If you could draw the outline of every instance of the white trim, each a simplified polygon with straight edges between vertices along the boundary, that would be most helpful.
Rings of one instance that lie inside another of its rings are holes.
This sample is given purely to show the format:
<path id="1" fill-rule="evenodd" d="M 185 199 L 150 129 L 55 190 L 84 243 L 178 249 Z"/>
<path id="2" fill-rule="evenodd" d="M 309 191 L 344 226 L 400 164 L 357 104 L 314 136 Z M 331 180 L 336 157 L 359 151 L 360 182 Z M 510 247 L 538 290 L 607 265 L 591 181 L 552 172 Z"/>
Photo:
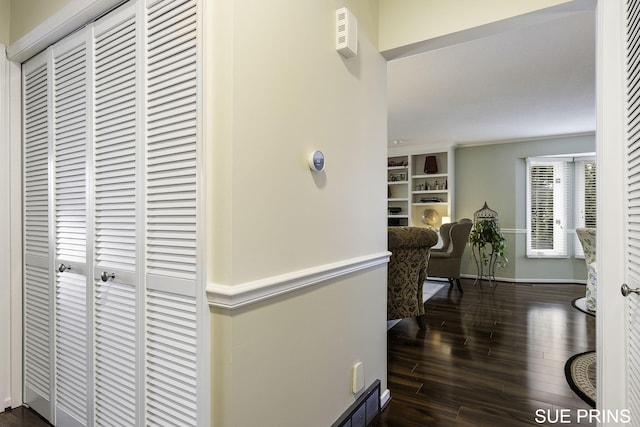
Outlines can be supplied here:
<path id="1" fill-rule="evenodd" d="M 22 398 L 22 241 L 22 192 L 21 89 L 21 72 L 20 65 L 6 60 L 5 46 L 0 44 L 0 176 L 0 201 L 4 206 L 0 213 L 0 267 L 8 280 L 4 286 L 0 287 L 0 311 L 3 328 L 0 334 L 0 396 L 2 408 L 19 406 L 23 403 Z"/>
<path id="2" fill-rule="evenodd" d="M 208 284 L 206 290 L 210 306 L 231 310 L 257 303 L 271 298 L 322 283 L 328 280 L 373 267 L 388 263 L 391 253 L 386 251 L 381 253 L 373 254 L 301 270 L 235 285 L 218 284 L 212 283 Z"/>
<path id="3" fill-rule="evenodd" d="M 385 389 L 381 394 L 380 399 L 380 406 L 381 410 L 385 408 L 385 407 L 391 399 L 391 394 L 389 389 Z"/>
<path id="4" fill-rule="evenodd" d="M 588 131 L 586 132 L 581 132 L 562 134 L 553 134 L 531 137 L 508 139 L 499 140 L 479 141 L 460 142 L 456 143 L 456 147 L 460 148 L 504 144 L 512 143 L 531 142 L 550 140 L 561 139 L 584 137 L 588 136 L 595 138 L 595 131 Z"/>
<path id="5" fill-rule="evenodd" d="M 197 398 L 198 412 L 197 417 L 201 425 L 212 425 L 211 416 L 211 389 L 214 381 L 212 377 L 211 323 L 206 292 L 206 273 L 207 265 L 205 253 L 207 230 L 206 194 L 209 194 L 206 187 L 206 146 L 205 141 L 209 141 L 210 135 L 206 132 L 211 128 L 206 126 L 204 118 L 208 116 L 204 101 L 207 96 L 204 76 L 209 75 L 206 66 L 206 47 L 213 37 L 213 32 L 206 23 L 213 22 L 208 20 L 211 9 L 205 1 L 196 1 L 196 61 L 197 65 L 196 72 L 197 97 L 196 138 L 196 179 L 196 223 L 198 239 L 196 249 L 196 259 L 197 265 L 202 266 L 196 270 L 197 304 L 197 332 L 198 340 L 197 345 L 198 363 L 196 368 L 198 376 L 205 379 L 197 383 Z"/>
<path id="6" fill-rule="evenodd" d="M 626 58 L 625 37 L 626 32 L 624 2 L 620 0 L 599 0 L 597 5 L 596 52 L 596 149 L 598 165 L 597 172 L 597 231 L 596 244 L 598 280 L 608 286 L 596 286 L 598 313 L 596 320 L 596 380 L 598 385 L 596 400 L 598 409 L 613 410 L 629 407 L 627 388 L 628 382 L 626 336 L 626 301 L 620 292 L 620 287 L 626 280 L 626 242 L 625 237 L 626 215 L 626 173 L 625 154 L 627 137 L 625 124 L 626 112 L 625 94 L 626 90 L 625 73 Z M 602 426 L 612 426 L 614 422 L 605 422 Z"/>
<path id="7" fill-rule="evenodd" d="M 9 118 L 5 100 L 8 99 L 5 92 L 8 88 L 6 72 L 5 46 L 0 43 L 0 203 L 4 206 L 0 211 L 0 271 L 10 271 L 10 218 L 9 205 L 11 184 L 9 173 L 10 160 L 9 131 L 7 124 Z M 11 372 L 10 365 L 12 349 L 10 335 L 11 328 L 0 328 L 0 380 L 0 399 L 3 409 L 11 405 L 11 395 L 10 384 Z M 0 286 L 0 324 L 5 325 L 10 325 L 10 312 L 11 290 L 10 286 Z"/>
<path id="8" fill-rule="evenodd" d="M 579 279 L 568 279 L 564 278 L 556 279 L 524 278 L 495 277 L 495 282 L 501 282 L 519 284 L 517 283 L 534 284 L 556 284 L 560 285 L 567 284 L 578 284 L 585 285 L 587 280 Z M 477 276 L 473 274 L 461 274 L 461 277 L 467 279 L 475 279 Z M 488 280 L 484 279 L 481 281 L 485 282 Z"/>
<path id="9" fill-rule="evenodd" d="M 10 203 L 9 207 L 11 228 L 10 235 L 11 242 L 10 259 L 10 272 L 9 281 L 11 289 L 11 300 L 10 304 L 11 316 L 11 368 L 13 373 L 11 381 L 12 407 L 20 406 L 23 402 L 23 383 L 22 379 L 23 363 L 22 343 L 23 339 L 23 265 L 22 178 L 22 75 L 20 63 L 7 61 L 8 104 L 9 108 L 8 115 L 10 154 Z"/>
<path id="10" fill-rule="evenodd" d="M 20 39 L 10 45 L 7 50 L 8 59 L 12 61 L 21 63 L 33 56 L 67 35 L 77 30 L 114 7 L 123 2 L 123 0 L 72 0 L 72 1 Z"/>

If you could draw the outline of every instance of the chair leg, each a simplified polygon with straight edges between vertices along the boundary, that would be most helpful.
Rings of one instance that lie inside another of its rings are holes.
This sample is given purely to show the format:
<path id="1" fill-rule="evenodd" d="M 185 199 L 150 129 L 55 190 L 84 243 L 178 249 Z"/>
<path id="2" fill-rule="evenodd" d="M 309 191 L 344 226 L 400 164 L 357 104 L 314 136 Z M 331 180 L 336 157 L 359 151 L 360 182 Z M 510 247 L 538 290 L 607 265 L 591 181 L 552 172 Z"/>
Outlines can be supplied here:
<path id="1" fill-rule="evenodd" d="M 454 283 L 452 278 L 448 278 L 448 281 L 450 285 L 450 289 L 452 288 Z"/>
<path id="2" fill-rule="evenodd" d="M 463 294 L 463 289 L 462 289 L 460 280 L 458 277 L 456 280 L 457 287 L 461 294 L 462 292 Z"/>
<path id="3" fill-rule="evenodd" d="M 416 318 L 419 328 L 422 330 L 426 329 L 426 315 L 418 315 L 420 316 L 416 316 Z"/>

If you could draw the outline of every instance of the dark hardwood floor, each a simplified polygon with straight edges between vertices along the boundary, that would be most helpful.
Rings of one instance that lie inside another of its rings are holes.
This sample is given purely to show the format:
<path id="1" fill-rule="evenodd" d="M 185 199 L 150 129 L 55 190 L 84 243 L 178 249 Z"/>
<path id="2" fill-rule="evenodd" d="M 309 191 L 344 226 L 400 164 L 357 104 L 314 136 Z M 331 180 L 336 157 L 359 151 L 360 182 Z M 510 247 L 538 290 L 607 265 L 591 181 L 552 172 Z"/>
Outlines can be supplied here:
<path id="1" fill-rule="evenodd" d="M 473 286 L 473 281 L 463 280 L 464 295 L 454 288 L 450 292 L 448 285 L 426 302 L 427 329 L 420 330 L 415 319 L 404 319 L 388 331 L 388 385 L 392 398 L 374 425 L 379 427 L 468 426 L 489 426 L 558 425 L 558 416 L 570 416 L 574 423 L 579 411 L 591 409 L 568 386 L 564 373 L 565 362 L 571 355 L 595 349 L 595 317 L 586 314 L 571 306 L 571 300 L 584 295 L 585 286 L 566 284 L 521 284 L 499 283 L 492 289 L 485 283 Z M 579 425 L 594 425 L 582 421 Z"/>
<path id="2" fill-rule="evenodd" d="M 29 408 L 23 406 L 0 413 L 0 427 L 43 427 L 50 426 L 50 424 Z"/>

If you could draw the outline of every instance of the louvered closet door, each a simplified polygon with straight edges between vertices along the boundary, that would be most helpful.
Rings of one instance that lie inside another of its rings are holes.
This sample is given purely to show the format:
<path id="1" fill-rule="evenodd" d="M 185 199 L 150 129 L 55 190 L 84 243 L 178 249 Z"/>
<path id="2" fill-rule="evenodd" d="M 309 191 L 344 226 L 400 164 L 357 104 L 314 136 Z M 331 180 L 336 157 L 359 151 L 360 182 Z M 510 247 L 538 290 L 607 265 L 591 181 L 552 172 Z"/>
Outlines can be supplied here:
<path id="1" fill-rule="evenodd" d="M 88 123 L 89 110 L 87 98 L 88 94 L 87 31 L 83 30 L 55 45 L 52 52 L 53 104 L 54 185 L 55 227 L 55 334 L 56 392 L 55 417 L 57 426 L 88 426 L 90 404 L 89 389 L 90 361 L 88 357 L 90 346 L 87 333 L 91 305 L 88 301 L 91 295 L 87 278 L 88 273 L 87 258 L 87 143 L 89 138 Z"/>
<path id="2" fill-rule="evenodd" d="M 51 323 L 52 289 L 49 237 L 49 114 L 48 64 L 46 53 L 42 53 L 23 65 L 23 127 L 24 163 L 23 167 L 24 179 L 23 189 L 24 215 L 24 347 L 24 401 L 49 421 L 53 421 L 53 391 L 54 377 L 52 353 L 53 343 L 53 331 Z"/>
<path id="3" fill-rule="evenodd" d="M 146 248 L 148 304 L 147 313 L 147 421 L 149 425 L 198 425 L 198 413 L 202 414 L 207 409 L 198 406 L 198 340 L 196 244 L 197 240 L 196 185 L 196 163 L 197 157 L 196 130 L 197 87 L 196 81 L 196 1 L 176 0 L 147 1 L 148 27 L 146 46 L 148 65 L 146 77 L 147 88 L 146 191 L 146 205 L 147 243 Z"/>
<path id="4" fill-rule="evenodd" d="M 94 134 L 95 166 L 95 357 L 95 424 L 109 426 L 132 426 L 142 424 L 143 400 L 138 385 L 139 376 L 143 373 L 137 344 L 142 338 L 143 323 L 139 322 L 137 313 L 143 311 L 143 300 L 139 289 L 137 240 L 139 219 L 137 206 L 139 169 L 138 164 L 138 97 L 136 79 L 138 68 L 135 5 L 132 1 L 95 23 L 95 130 Z"/>
<path id="5" fill-rule="evenodd" d="M 626 282 L 630 288 L 640 288 L 640 177 L 639 173 L 640 169 L 640 115 L 638 111 L 640 104 L 640 72 L 638 65 L 640 58 L 640 1 L 635 0 L 626 3 L 627 20 L 627 56 L 627 124 L 628 134 L 626 160 L 627 196 L 626 200 L 628 215 L 626 219 L 627 247 L 626 255 L 627 273 Z M 627 298 L 627 328 L 626 332 L 627 344 L 627 381 L 626 385 L 628 396 L 627 407 L 631 412 L 631 425 L 640 427 L 640 331 L 638 327 L 638 319 L 640 315 L 640 299 L 633 295 Z"/>
<path id="6" fill-rule="evenodd" d="M 197 127 L 198 90 L 197 85 L 196 2 L 187 0 L 129 1 L 58 43 L 24 66 L 25 124 L 25 389 L 29 404 L 57 425 L 126 426 L 153 425 L 195 426 L 208 424 L 208 373 L 204 335 L 208 311 L 198 262 L 197 167 L 198 160 Z"/>

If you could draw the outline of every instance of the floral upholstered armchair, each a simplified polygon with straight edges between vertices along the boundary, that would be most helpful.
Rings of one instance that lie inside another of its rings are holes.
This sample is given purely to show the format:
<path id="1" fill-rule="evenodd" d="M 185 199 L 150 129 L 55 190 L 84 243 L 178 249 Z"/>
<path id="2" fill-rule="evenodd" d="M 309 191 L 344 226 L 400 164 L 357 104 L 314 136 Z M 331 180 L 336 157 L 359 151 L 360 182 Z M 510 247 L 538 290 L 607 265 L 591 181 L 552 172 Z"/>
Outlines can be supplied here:
<path id="1" fill-rule="evenodd" d="M 438 235 L 432 230 L 423 227 L 388 227 L 388 250 L 392 253 L 388 267 L 388 274 L 387 289 L 388 293 L 387 304 L 387 320 L 415 317 L 421 329 L 425 329 L 424 313 L 424 304 L 422 295 L 429 255 L 429 249 L 438 242 Z"/>
<path id="2" fill-rule="evenodd" d="M 597 280 L 596 257 L 596 229 L 592 228 L 579 228 L 575 230 L 581 245 L 582 245 L 588 272 L 586 287 L 586 306 L 589 311 L 596 312 L 596 288 Z"/>

